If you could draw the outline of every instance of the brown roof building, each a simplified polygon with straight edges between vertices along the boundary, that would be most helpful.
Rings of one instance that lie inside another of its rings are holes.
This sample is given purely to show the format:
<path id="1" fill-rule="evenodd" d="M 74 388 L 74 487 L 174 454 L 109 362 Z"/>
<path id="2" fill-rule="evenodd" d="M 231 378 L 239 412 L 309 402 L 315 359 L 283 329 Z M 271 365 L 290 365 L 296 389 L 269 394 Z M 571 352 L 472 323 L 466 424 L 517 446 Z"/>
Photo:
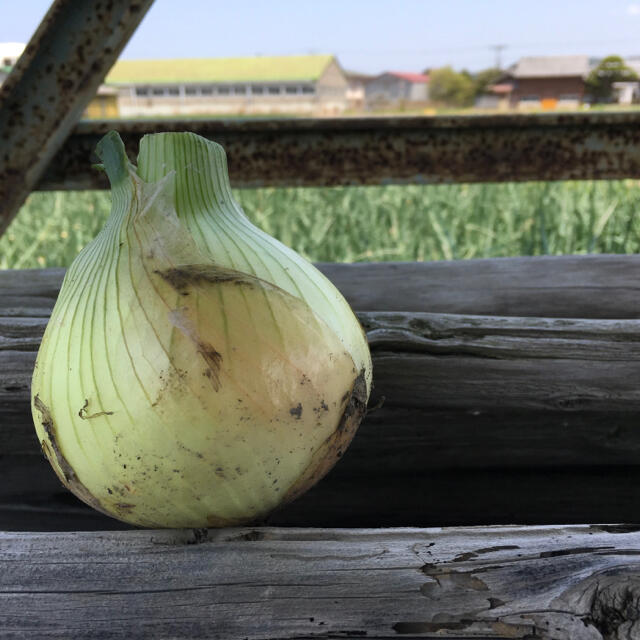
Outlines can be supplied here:
<path id="1" fill-rule="evenodd" d="M 583 55 L 567 56 L 523 57 L 507 71 L 512 87 L 510 98 L 510 106 L 520 108 L 550 109 L 561 108 L 573 108 L 581 104 L 585 95 L 585 82 L 590 70 L 589 56 Z"/>

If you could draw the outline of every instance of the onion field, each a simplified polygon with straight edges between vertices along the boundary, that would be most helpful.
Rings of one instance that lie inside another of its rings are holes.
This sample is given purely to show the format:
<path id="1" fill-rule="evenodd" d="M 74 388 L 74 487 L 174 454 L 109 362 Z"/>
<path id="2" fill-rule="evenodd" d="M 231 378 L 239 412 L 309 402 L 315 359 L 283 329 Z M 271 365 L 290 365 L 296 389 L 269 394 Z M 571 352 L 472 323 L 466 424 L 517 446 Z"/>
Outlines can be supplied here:
<path id="1" fill-rule="evenodd" d="M 271 188 L 236 191 L 236 195 L 248 216 L 254 223 L 313 261 L 353 262 L 358 261 L 415 261 L 525 255 L 597 253 L 635 253 L 640 251 L 640 181 L 625 180 L 608 182 L 582 182 L 319 188 Z M 0 268 L 37 268 L 69 265 L 80 250 L 101 229 L 109 213 L 110 199 L 108 192 L 37 192 L 32 194 L 0 242 Z"/>

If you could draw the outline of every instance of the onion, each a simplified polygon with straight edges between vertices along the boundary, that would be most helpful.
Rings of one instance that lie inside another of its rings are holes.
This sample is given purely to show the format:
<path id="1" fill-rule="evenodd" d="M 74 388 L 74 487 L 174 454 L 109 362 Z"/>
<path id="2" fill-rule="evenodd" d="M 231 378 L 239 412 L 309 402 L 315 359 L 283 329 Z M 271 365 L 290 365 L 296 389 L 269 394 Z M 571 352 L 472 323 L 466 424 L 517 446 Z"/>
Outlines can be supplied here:
<path id="1" fill-rule="evenodd" d="M 228 180 L 225 154 L 221 146 L 190 133 L 156 134 L 142 138 L 137 168 L 128 162 L 119 134 L 111 131 L 96 148 L 112 185 L 112 212 L 103 230 L 78 256 L 67 272 L 38 354 L 32 384 L 32 409 L 37 435 L 48 460 L 64 485 L 92 507 L 126 522 L 146 527 L 211 527 L 236 525 L 261 519 L 317 482 L 346 450 L 364 413 L 371 386 L 371 360 L 363 330 L 343 297 L 323 275 L 299 255 L 252 225 L 233 198 Z"/>

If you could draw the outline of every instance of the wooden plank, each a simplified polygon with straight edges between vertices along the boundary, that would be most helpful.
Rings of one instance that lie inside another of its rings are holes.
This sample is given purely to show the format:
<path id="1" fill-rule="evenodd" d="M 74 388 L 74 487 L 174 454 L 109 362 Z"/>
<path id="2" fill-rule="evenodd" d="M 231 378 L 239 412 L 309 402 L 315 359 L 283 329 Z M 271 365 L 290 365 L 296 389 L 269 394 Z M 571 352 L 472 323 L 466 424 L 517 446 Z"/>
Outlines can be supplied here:
<path id="1" fill-rule="evenodd" d="M 106 3 L 86 2 L 82 0 L 55 0 L 12 71 L 0 89 L 0 222 L 1 236 L 26 198 L 40 180 L 47 167 L 64 142 L 102 81 L 154 0 L 112 0 Z"/>
<path id="2" fill-rule="evenodd" d="M 369 311 L 417 311 L 482 315 L 580 318 L 640 318 L 640 255 L 582 255 L 578 256 L 550 256 L 480 259 L 416 263 L 358 263 L 349 265 L 324 263 L 318 266 L 336 285 L 356 310 Z"/>
<path id="3" fill-rule="evenodd" d="M 620 454 L 620 462 L 629 463 L 630 416 L 640 409 L 640 388 L 637 383 L 640 357 L 640 320 L 590 320 L 507 318 L 418 313 L 360 312 L 359 317 L 367 333 L 374 361 L 374 390 L 371 401 L 374 406 L 384 398 L 386 410 L 376 421 L 391 430 L 397 422 L 396 412 L 409 411 L 415 413 L 406 426 L 418 437 L 428 426 L 427 417 L 434 412 L 447 412 L 449 422 L 457 415 L 507 415 L 525 411 L 545 413 L 546 431 L 566 432 L 564 414 L 578 414 L 595 426 L 595 440 L 605 437 Z M 0 418 L 4 422 L 2 439 L 7 453 L 33 451 L 34 442 L 29 423 L 29 388 L 36 352 L 45 324 L 45 318 L 12 318 L 0 320 Z M 538 437 L 542 450 L 533 449 L 527 463 L 538 461 L 549 445 Z M 391 452 L 398 447 L 388 435 Z M 578 430 L 571 435 L 578 440 L 584 437 Z M 614 415 L 619 423 L 609 422 Z"/>
<path id="4" fill-rule="evenodd" d="M 317 265 L 334 283 L 357 311 L 417 311 L 482 315 L 618 319 L 627 318 L 640 318 L 640 255 L 581 255 L 577 256 L 545 256 L 410 263 L 322 263 Z M 0 271 L 0 315 L 47 317 L 53 306 L 64 275 L 63 268 Z"/>
<path id="5" fill-rule="evenodd" d="M 376 387 L 372 405 L 385 396 L 384 405 L 366 418 L 348 452 L 334 472 L 311 493 L 278 515 L 283 524 L 377 524 L 421 524 L 485 522 L 543 522 L 633 519 L 640 496 L 640 437 L 637 432 L 639 337 L 637 320 L 583 320 L 469 316 L 444 314 L 360 312 L 373 349 Z M 72 505 L 41 456 L 29 412 L 28 391 L 35 353 L 64 271 L 60 270 L 0 272 L 0 306 L 15 313 L 0 312 L 0 446 L 3 455 L 0 489 L 0 526 L 49 527 L 106 527 L 110 521 Z M 476 282 L 516 283 L 515 309 L 527 304 L 526 272 L 571 273 L 542 307 L 569 293 L 571 278 L 597 312 L 597 290 L 607 291 L 607 282 L 617 283 L 629 302 L 629 315 L 633 315 L 635 256 L 596 256 L 579 258 L 475 261 L 465 264 L 381 265 L 380 280 L 391 280 L 390 291 L 400 288 L 404 267 L 416 269 L 412 295 L 399 296 L 393 304 L 416 298 L 420 282 L 436 283 L 444 305 L 464 300 L 446 294 L 480 273 Z M 370 272 L 361 265 L 337 266 L 336 271 L 348 286 L 348 274 L 362 274 L 361 283 Z M 363 301 L 384 300 L 384 286 Z M 497 287 L 493 300 L 499 306 L 504 302 Z M 533 297 L 549 295 L 543 287 Z M 580 280 L 580 264 L 585 264 L 584 279 Z M 455 285 L 447 287 L 447 273 Z"/>
<path id="6" fill-rule="evenodd" d="M 372 462 L 365 473 L 356 473 L 351 463 L 349 450 L 342 461 L 320 482 L 306 494 L 269 517 L 266 522 L 271 525 L 298 527 L 460 526 L 490 524 L 540 524 L 596 522 L 637 522 L 637 506 L 640 502 L 640 466 L 545 467 L 451 468 L 430 467 L 437 454 L 427 455 L 423 460 L 421 469 L 410 469 L 403 474 L 385 468 L 386 458 L 381 457 Z M 29 456 L 2 456 L 2 482 L 0 486 L 0 530 L 25 531 L 61 531 L 122 529 L 129 527 L 89 508 L 64 489 L 43 457 Z"/>
<path id="7" fill-rule="evenodd" d="M 306 185 L 318 186 L 364 184 L 482 182 L 636 178 L 640 173 L 640 116 L 634 112 L 614 113 L 584 113 L 433 117 L 362 117 L 303 119 L 173 119 L 83 122 L 76 127 L 72 136 L 52 161 L 38 188 L 47 189 L 106 188 L 106 178 L 91 168 L 93 152 L 99 139 L 112 128 L 121 133 L 131 159 L 135 160 L 140 139 L 144 134 L 165 131 L 190 131 L 221 143 L 228 153 L 231 183 L 235 187 Z"/>
<path id="8" fill-rule="evenodd" d="M 467 410 L 393 407 L 387 405 L 368 414 L 349 449 L 350 455 L 340 463 L 348 466 L 353 474 L 379 473 L 380 461 L 384 460 L 384 475 L 420 473 L 428 459 L 430 469 L 529 468 L 597 466 L 626 466 L 640 463 L 640 442 L 637 413 L 633 411 L 596 412 L 563 410 L 533 411 L 527 409 L 499 410 Z M 13 411 L 1 410 L 0 449 L 7 456 L 31 455 L 40 459 L 40 451 L 27 401 Z"/>
<path id="9" fill-rule="evenodd" d="M 543 640 L 610 640 L 640 636 L 640 534 L 635 527 L 596 525 L 592 526 L 518 528 L 325 530 L 303 529 L 231 529 L 216 531 L 143 531 L 76 533 L 0 533 L 0 627 L 5 635 L 17 638 L 237 638 L 258 639 L 367 637 L 376 639 L 432 637 L 463 638 L 539 638 Z"/>

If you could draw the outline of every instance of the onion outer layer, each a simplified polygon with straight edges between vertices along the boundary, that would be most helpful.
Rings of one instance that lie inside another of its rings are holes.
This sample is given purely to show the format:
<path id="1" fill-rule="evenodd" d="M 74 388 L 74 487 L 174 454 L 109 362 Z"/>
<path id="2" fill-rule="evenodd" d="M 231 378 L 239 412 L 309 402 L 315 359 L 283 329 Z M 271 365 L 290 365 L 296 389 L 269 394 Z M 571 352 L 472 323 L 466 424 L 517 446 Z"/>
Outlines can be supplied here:
<path id="1" fill-rule="evenodd" d="M 32 412 L 41 447 L 63 483 L 85 502 L 110 515 L 133 524 L 152 527 L 192 527 L 236 525 L 257 520 L 308 489 L 333 466 L 350 441 L 364 413 L 371 383 L 371 361 L 364 334 L 347 303 L 327 279 L 297 254 L 251 225 L 231 196 L 222 147 L 192 134 L 156 134 L 142 139 L 138 169 L 128 162 L 120 137 L 112 131 L 97 147 L 112 185 L 113 210 L 106 226 L 69 267 L 38 354 L 32 385 Z"/>

